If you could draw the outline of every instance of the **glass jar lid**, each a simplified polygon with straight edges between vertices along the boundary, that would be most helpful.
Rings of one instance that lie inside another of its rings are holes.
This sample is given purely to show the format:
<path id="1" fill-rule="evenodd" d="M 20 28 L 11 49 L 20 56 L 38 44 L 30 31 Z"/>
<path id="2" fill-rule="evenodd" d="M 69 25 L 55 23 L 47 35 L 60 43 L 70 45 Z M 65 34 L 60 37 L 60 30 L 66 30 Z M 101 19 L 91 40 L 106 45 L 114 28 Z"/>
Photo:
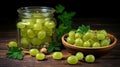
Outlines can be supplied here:
<path id="1" fill-rule="evenodd" d="M 32 16 L 34 12 L 35 13 L 38 13 L 43 16 L 46 17 L 53 16 L 53 14 L 55 11 L 55 9 L 51 7 L 41 6 L 28 6 L 26 7 L 22 7 L 18 8 L 17 12 L 21 15 L 23 15 L 20 17 L 24 17 L 28 18 Z"/>
<path id="2" fill-rule="evenodd" d="M 54 13 L 55 11 L 55 9 L 50 7 L 42 6 L 29 6 L 27 7 L 21 7 L 17 10 L 19 14 L 20 13 L 31 13 L 36 12 L 47 13 L 45 12 L 50 13 Z"/>

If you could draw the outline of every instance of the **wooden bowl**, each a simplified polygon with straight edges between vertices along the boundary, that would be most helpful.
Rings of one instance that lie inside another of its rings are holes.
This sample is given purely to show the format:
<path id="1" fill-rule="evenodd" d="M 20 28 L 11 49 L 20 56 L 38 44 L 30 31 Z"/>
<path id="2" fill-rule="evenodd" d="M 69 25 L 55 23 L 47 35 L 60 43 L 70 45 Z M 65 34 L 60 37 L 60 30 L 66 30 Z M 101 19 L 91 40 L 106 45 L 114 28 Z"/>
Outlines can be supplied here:
<path id="1" fill-rule="evenodd" d="M 90 48 L 76 46 L 74 45 L 72 45 L 66 42 L 65 38 L 69 37 L 68 36 L 68 34 L 64 34 L 62 37 L 62 42 L 64 46 L 68 51 L 69 52 L 73 54 L 75 54 L 77 52 L 83 52 L 86 56 L 88 54 L 92 54 L 96 56 L 97 57 L 103 56 L 104 55 L 109 52 L 112 48 L 116 46 L 117 40 L 117 39 L 114 35 L 110 34 L 108 34 L 109 38 L 110 36 L 111 42 L 109 46 L 99 47 L 95 48 L 89 47 Z"/>

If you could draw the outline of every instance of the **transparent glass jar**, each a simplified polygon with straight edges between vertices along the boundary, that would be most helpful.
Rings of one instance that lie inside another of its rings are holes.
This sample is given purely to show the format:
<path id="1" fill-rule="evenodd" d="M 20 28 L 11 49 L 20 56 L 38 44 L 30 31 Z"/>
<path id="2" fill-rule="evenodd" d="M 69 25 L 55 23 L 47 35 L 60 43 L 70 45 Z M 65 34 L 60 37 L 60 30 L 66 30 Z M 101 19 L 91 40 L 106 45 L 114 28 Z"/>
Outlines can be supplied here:
<path id="1" fill-rule="evenodd" d="M 43 47 L 48 47 L 49 44 L 53 41 L 54 37 L 54 33 L 56 26 L 56 21 L 54 17 L 54 12 L 55 12 L 54 8 L 49 7 L 33 6 L 30 6 L 26 7 L 22 7 L 18 8 L 17 13 L 18 11 L 19 17 L 18 22 L 17 22 L 18 38 L 19 47 L 21 47 L 27 49 L 35 48 L 39 49 Z"/>

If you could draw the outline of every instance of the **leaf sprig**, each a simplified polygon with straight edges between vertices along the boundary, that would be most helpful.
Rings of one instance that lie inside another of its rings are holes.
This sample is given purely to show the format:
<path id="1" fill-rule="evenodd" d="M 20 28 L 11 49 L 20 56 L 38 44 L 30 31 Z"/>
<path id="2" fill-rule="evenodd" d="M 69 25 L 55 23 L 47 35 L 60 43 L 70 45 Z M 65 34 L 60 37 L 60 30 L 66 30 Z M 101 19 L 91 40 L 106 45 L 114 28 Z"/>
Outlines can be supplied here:
<path id="1" fill-rule="evenodd" d="M 65 8 L 65 7 L 59 4 L 56 6 L 55 5 L 56 11 L 56 13 L 62 13 Z"/>
<path id="2" fill-rule="evenodd" d="M 58 41 L 62 41 L 61 40 L 62 35 L 63 35 L 71 30 L 72 30 L 72 18 L 74 17 L 75 13 L 76 12 L 68 12 L 64 10 L 66 8 L 64 6 L 60 5 L 58 5 L 56 9 L 57 9 L 57 10 L 55 11 L 59 13 L 58 14 L 57 20 L 59 21 L 59 25 L 56 29 L 56 34 L 58 38 Z M 59 9 L 60 10 L 62 11 L 57 11 Z"/>
<path id="3" fill-rule="evenodd" d="M 23 59 L 22 50 L 21 48 L 15 47 L 9 47 L 9 49 L 7 53 L 6 54 L 7 59 L 8 58 L 21 60 Z"/>
<path id="4" fill-rule="evenodd" d="M 53 52 L 54 50 L 58 50 L 59 52 L 60 48 L 60 43 L 54 42 L 53 42 L 49 45 L 48 50 L 48 52 Z"/>
<path id="5" fill-rule="evenodd" d="M 90 31 L 90 26 L 88 24 L 87 26 L 83 25 L 81 26 L 79 26 L 77 30 L 77 32 L 81 33 L 82 34 L 86 33 L 89 29 Z"/>
<path id="6" fill-rule="evenodd" d="M 53 44 L 49 45 L 48 50 L 48 52 L 52 52 L 59 49 L 60 51 L 62 46 L 63 47 L 62 43 L 61 42 L 61 38 L 64 34 L 70 32 L 68 31 L 72 30 L 72 19 L 75 15 L 75 12 L 69 12 L 65 11 L 65 7 L 63 5 L 59 4 L 55 7 L 56 11 L 56 12 L 58 15 L 56 19 L 58 20 L 56 21 L 60 23 L 59 24 L 55 30 L 56 36 L 57 38 L 56 43 L 51 43 Z M 59 44 L 59 46 L 54 45 L 56 44 Z"/>

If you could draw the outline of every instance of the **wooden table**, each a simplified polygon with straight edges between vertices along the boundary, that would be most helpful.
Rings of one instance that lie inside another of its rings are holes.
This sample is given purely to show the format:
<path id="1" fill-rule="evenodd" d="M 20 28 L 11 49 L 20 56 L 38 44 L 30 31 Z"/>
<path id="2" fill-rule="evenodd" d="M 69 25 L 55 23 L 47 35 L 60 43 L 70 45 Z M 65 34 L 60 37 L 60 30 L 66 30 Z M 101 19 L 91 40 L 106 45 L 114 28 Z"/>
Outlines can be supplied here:
<path id="1" fill-rule="evenodd" d="M 102 26 L 103 27 L 108 30 L 110 31 L 108 32 L 112 31 L 110 32 L 115 35 L 117 37 L 118 41 L 116 47 L 112 48 L 114 49 L 112 50 L 107 54 L 106 55 L 99 58 L 96 58 L 96 59 L 95 63 L 88 63 L 80 61 L 79 62 L 78 64 L 74 65 L 69 65 L 66 61 L 66 59 L 58 60 L 53 60 L 51 56 L 52 55 L 47 55 L 46 59 L 42 61 L 38 61 L 34 58 L 36 57 L 32 57 L 29 55 L 25 55 L 23 60 L 18 60 L 10 59 L 6 58 L 6 53 L 8 49 L 6 45 L 9 41 L 16 40 L 17 36 L 17 32 L 15 31 L 8 31 L 0 32 L 0 67 L 75 67 L 73 66 L 78 67 L 120 67 L 120 44 L 119 39 L 120 41 L 119 36 L 120 38 L 119 34 L 120 34 L 118 31 L 113 30 L 113 28 L 110 28 L 110 25 L 107 25 L 109 26 L 109 29 L 103 25 Z M 65 49 L 63 50 L 62 51 L 65 57 L 66 56 L 67 56 L 71 53 L 68 53 Z M 93 24 L 94 28 L 98 28 L 99 26 L 101 28 L 101 24 L 96 24 L 98 25 L 94 25 Z M 113 25 L 111 25 L 111 26 L 115 26 Z M 116 28 L 117 30 L 117 28 L 115 25 Z"/>

